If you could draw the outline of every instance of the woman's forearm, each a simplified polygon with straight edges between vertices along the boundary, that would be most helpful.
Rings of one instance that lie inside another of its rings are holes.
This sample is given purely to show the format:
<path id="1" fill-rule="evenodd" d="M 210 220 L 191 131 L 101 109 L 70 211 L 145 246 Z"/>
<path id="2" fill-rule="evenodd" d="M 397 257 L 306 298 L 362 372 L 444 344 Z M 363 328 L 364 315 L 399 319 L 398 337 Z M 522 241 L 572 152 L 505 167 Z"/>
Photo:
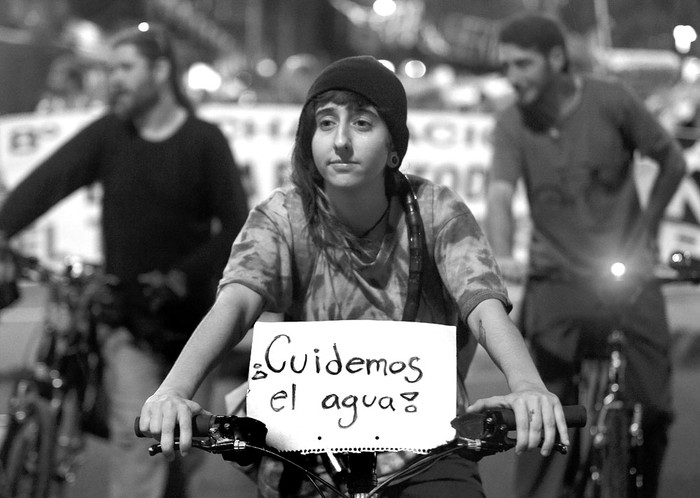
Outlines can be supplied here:
<path id="1" fill-rule="evenodd" d="M 476 335 L 479 342 L 503 373 L 512 391 L 535 387 L 544 389 L 544 384 L 536 368 L 520 332 L 507 315 L 501 302 L 496 300 L 487 300 L 478 305 L 468 319 L 469 325 Z"/>

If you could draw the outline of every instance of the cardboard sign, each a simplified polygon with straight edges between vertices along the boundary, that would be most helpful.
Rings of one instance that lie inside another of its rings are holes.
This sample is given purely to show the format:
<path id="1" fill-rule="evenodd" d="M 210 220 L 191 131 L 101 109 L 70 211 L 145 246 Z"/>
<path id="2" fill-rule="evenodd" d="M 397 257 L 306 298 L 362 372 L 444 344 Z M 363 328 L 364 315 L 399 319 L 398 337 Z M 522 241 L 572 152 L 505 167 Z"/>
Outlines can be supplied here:
<path id="1" fill-rule="evenodd" d="M 404 450 L 423 453 L 452 439 L 455 434 L 449 423 L 455 417 L 456 399 L 456 346 L 455 327 L 425 323 L 359 320 L 355 321 L 290 322 L 258 322 L 253 332 L 247 401 L 247 414 L 264 422 L 268 429 L 267 443 L 282 451 L 318 452 L 389 451 Z"/>

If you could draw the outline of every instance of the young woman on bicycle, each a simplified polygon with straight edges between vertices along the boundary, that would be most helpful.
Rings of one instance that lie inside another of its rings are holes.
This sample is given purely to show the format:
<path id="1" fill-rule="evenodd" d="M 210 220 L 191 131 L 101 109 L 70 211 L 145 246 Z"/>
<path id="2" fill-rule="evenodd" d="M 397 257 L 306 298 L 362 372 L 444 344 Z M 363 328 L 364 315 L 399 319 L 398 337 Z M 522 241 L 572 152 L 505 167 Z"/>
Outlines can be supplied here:
<path id="1" fill-rule="evenodd" d="M 200 382 L 220 358 L 243 337 L 263 311 L 284 313 L 289 320 L 399 320 L 406 319 L 450 325 L 463 321 L 503 371 L 512 393 L 475 402 L 467 411 L 480 411 L 487 407 L 509 407 L 515 411 L 517 423 L 517 452 L 537 447 L 543 437 L 542 454 L 550 454 L 557 432 L 565 445 L 569 443 L 560 401 L 544 387 L 519 333 L 506 314 L 511 304 L 486 240 L 469 209 L 453 191 L 418 177 L 405 178 L 398 170 L 408 146 L 406 93 L 399 79 L 373 57 L 362 56 L 343 59 L 328 66 L 313 83 L 301 113 L 293 154 L 293 185 L 276 190 L 252 211 L 233 248 L 221 281 L 217 301 L 192 336 L 167 378 L 141 410 L 140 430 L 159 436 L 165 456 L 173 457 L 173 429 L 180 425 L 180 451 L 186 453 L 190 448 L 192 416 L 203 409 L 191 399 Z M 387 496 L 423 496 L 460 497 L 484 496 L 476 464 L 456 455 L 388 491 Z M 270 481 L 281 472 L 262 464 L 260 477 L 263 496 L 278 496 L 277 483 Z M 422 262 L 422 291 L 415 296 L 416 259 Z M 426 236 L 422 244 L 416 243 L 423 231 Z"/>

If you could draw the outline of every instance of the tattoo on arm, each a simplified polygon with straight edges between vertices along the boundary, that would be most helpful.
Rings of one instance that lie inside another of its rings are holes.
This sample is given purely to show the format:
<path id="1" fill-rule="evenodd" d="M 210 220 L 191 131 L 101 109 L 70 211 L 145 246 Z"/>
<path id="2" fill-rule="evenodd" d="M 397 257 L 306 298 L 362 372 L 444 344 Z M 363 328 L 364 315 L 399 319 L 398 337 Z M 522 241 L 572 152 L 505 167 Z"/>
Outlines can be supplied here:
<path id="1" fill-rule="evenodd" d="M 480 319 L 479 324 L 478 341 L 481 346 L 486 349 L 487 345 L 486 336 L 486 331 L 483 325 L 483 323 Z"/>

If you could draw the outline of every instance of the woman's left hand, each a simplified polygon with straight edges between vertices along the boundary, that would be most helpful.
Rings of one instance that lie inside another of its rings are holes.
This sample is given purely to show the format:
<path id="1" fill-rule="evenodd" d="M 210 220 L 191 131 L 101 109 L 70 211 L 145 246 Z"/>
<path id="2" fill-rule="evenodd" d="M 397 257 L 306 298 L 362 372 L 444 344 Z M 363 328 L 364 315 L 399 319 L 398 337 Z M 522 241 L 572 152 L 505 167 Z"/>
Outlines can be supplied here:
<path id="1" fill-rule="evenodd" d="M 509 408 L 514 411 L 516 423 L 516 440 L 515 453 L 519 454 L 526 450 L 536 448 L 541 445 L 541 454 L 545 456 L 550 455 L 558 433 L 561 443 L 568 446 L 569 442 L 567 427 L 561 403 L 557 397 L 549 391 L 538 388 L 522 389 L 503 396 L 495 396 L 478 400 L 467 408 L 467 413 L 478 413 L 488 409 Z"/>

